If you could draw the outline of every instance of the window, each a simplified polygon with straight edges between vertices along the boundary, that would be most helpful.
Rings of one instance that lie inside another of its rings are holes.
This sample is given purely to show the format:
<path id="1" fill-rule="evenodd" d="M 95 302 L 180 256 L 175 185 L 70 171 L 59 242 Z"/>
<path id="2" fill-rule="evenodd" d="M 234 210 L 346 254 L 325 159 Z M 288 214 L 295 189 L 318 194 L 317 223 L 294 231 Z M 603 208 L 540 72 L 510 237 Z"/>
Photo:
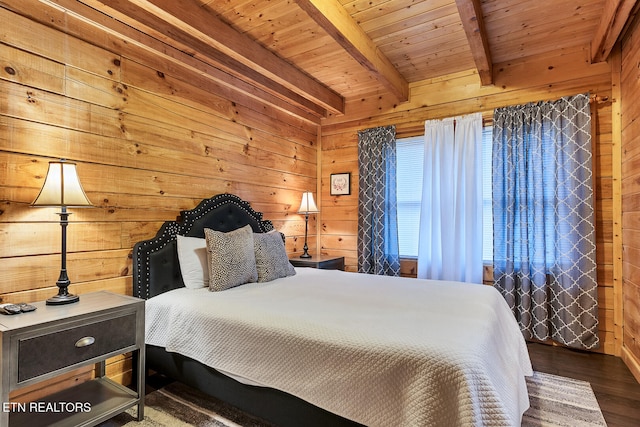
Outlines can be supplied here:
<path id="1" fill-rule="evenodd" d="M 397 139 L 396 145 L 397 157 L 397 197 L 398 235 L 400 256 L 405 258 L 418 257 L 418 234 L 422 188 L 424 148 L 424 136 Z M 484 126 L 483 131 L 482 159 L 483 163 L 483 260 L 487 263 L 491 263 L 493 258 L 492 186 L 491 182 L 492 162 L 492 126 Z"/>
<path id="2" fill-rule="evenodd" d="M 492 200 L 492 136 L 493 126 L 484 126 L 482 140 L 482 163 L 483 197 L 483 260 L 485 264 L 492 264 L 493 258 L 493 223 Z"/>
<path id="3" fill-rule="evenodd" d="M 424 146 L 424 136 L 398 139 L 396 143 L 397 163 L 397 208 L 399 253 L 400 257 L 418 257 L 418 231 L 420 216 L 420 208 L 422 191 Z"/>

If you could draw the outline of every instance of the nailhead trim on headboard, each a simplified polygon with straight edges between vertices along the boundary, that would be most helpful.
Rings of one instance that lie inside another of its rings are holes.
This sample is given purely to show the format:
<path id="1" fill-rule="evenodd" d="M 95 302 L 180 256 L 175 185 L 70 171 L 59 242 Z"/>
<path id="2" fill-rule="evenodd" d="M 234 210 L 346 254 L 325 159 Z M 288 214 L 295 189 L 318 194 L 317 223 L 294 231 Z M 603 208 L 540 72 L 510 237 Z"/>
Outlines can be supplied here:
<path id="1" fill-rule="evenodd" d="M 168 221 L 163 224 L 154 238 L 136 243 L 133 252 L 133 295 L 145 299 L 151 298 L 151 255 L 163 249 L 169 244 L 176 240 L 177 235 L 188 236 L 192 228 L 198 221 L 210 215 L 213 217 L 218 209 L 232 204 L 239 208 L 246 214 L 246 218 L 239 218 L 240 222 L 246 224 L 255 222 L 259 228 L 258 232 L 267 232 L 274 229 L 272 222 L 268 220 L 262 220 L 263 214 L 252 209 L 249 203 L 232 194 L 219 194 L 208 199 L 204 199 L 194 209 L 181 212 L 179 221 Z"/>

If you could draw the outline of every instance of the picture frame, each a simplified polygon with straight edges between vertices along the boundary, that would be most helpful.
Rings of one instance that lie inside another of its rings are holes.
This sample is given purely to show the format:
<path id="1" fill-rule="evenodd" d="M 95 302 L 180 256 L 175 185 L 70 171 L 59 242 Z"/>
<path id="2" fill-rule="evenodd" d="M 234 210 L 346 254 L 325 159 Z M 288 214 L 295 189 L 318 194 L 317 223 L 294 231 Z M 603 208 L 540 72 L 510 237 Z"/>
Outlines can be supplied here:
<path id="1" fill-rule="evenodd" d="M 330 195 L 350 195 L 350 175 L 349 171 L 344 173 L 338 173 L 330 175 Z"/>

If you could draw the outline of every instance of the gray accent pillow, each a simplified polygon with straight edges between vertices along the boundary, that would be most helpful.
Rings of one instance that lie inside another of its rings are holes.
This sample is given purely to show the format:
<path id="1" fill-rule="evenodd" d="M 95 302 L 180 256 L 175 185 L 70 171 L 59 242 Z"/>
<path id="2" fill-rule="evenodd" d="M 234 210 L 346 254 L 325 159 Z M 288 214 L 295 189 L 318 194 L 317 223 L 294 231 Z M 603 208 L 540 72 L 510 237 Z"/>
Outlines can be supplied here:
<path id="1" fill-rule="evenodd" d="M 226 233 L 208 229 L 204 229 L 207 246 L 207 250 L 209 273 L 209 290 L 214 291 L 221 291 L 247 283 L 256 282 L 258 278 L 256 267 L 256 261 L 254 252 L 253 231 L 250 225 Z"/>
<path id="2" fill-rule="evenodd" d="M 270 232 L 268 233 L 254 233 L 254 239 L 255 257 L 258 276 L 258 282 L 267 282 L 279 278 L 295 275 L 296 271 L 289 261 L 281 234 L 278 232 Z"/>

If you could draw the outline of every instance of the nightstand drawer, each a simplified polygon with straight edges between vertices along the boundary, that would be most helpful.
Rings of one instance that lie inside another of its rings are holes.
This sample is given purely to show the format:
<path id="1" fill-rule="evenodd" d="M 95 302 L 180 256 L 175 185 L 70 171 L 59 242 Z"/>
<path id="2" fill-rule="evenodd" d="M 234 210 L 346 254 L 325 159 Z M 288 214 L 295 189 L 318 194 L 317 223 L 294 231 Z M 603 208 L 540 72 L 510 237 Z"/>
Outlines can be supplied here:
<path id="1" fill-rule="evenodd" d="M 18 383 L 101 356 L 129 347 L 136 345 L 136 313 L 132 313 L 117 317 L 82 325 L 29 338 L 19 339 L 18 344 Z"/>

